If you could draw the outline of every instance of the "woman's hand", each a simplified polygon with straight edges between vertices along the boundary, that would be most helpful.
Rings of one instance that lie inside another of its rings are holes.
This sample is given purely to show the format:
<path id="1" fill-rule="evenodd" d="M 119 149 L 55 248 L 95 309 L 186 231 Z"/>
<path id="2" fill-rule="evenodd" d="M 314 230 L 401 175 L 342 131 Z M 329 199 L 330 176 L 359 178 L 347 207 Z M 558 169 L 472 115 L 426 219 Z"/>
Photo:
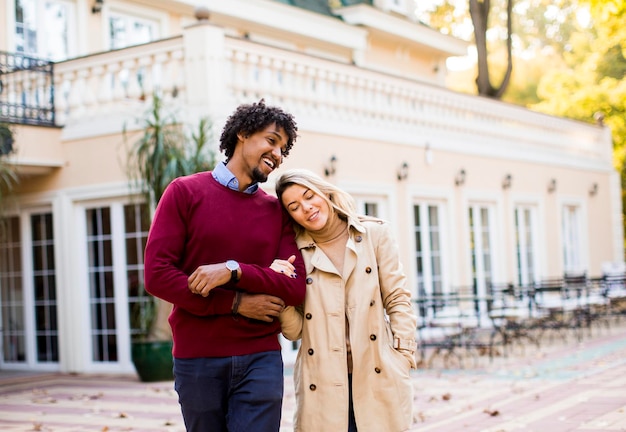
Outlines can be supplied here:
<path id="1" fill-rule="evenodd" d="M 270 266 L 271 269 L 278 273 L 281 273 L 292 278 L 296 278 L 297 276 L 293 263 L 297 256 L 293 255 L 286 260 L 279 259 L 275 259 Z"/>

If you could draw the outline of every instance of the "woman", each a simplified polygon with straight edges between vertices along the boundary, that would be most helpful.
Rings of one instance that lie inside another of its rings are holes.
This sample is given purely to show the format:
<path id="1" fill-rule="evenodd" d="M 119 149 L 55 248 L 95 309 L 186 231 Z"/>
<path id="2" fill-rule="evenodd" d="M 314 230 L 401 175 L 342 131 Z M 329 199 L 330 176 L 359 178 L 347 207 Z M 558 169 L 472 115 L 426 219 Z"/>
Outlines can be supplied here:
<path id="1" fill-rule="evenodd" d="M 297 307 L 287 307 L 280 315 L 283 334 L 290 340 L 302 339 L 295 366 L 294 376 L 297 404 L 294 422 L 295 431 L 313 432 L 324 431 L 395 432 L 408 430 L 412 422 L 412 384 L 409 370 L 415 367 L 415 343 L 416 320 L 396 244 L 388 224 L 378 219 L 356 215 L 354 202 L 350 195 L 307 170 L 291 170 L 281 176 L 276 185 L 277 196 L 295 222 L 296 241 L 305 261 L 307 290 L 304 303 Z M 289 260 L 276 260 L 271 268 L 290 275 L 294 271 Z"/>

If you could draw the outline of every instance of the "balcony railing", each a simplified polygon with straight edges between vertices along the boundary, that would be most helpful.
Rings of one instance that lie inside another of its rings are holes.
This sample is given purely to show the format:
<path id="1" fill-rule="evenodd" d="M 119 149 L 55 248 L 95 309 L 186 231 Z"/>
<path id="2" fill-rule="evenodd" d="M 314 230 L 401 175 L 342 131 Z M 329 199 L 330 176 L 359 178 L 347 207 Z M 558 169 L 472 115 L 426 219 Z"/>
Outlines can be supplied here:
<path id="1" fill-rule="evenodd" d="M 182 35 L 138 46 L 94 54 L 54 64 L 54 75 L 50 64 L 15 55 L 1 57 L 3 89 L 0 93 L 0 116 L 16 122 L 41 124 L 45 121 L 64 127 L 64 138 L 69 139 L 119 132 L 132 118 L 146 109 L 151 93 L 161 92 L 170 107 L 180 108 L 186 116 L 209 115 L 219 123 L 226 111 L 242 102 L 263 97 L 269 102 L 280 104 L 318 130 L 330 133 L 344 133 L 347 124 L 352 124 L 351 132 L 392 142 L 413 143 L 435 139 L 440 147 L 465 145 L 474 149 L 489 147 L 488 152 L 509 156 L 514 153 L 524 160 L 530 151 L 542 151 L 562 163 L 566 160 L 602 169 L 611 159 L 610 133 L 605 129 L 537 113 L 510 104 L 453 92 L 440 87 L 356 66 L 223 35 L 211 26 L 190 26 Z"/>
<path id="2" fill-rule="evenodd" d="M 54 126 L 55 121 L 53 75 L 53 63 L 21 54 L 0 51 L 0 121 L 7 123 Z"/>

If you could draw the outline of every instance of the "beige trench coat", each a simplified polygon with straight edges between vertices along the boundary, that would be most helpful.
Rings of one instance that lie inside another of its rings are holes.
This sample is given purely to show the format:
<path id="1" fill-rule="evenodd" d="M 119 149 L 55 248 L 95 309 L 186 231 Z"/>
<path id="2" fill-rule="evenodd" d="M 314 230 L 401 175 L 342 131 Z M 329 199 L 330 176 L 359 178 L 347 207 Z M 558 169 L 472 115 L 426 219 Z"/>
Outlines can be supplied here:
<path id="1" fill-rule="evenodd" d="M 363 217 L 358 221 L 351 221 L 344 266 L 346 277 L 344 281 L 328 258 L 306 232 L 297 237 L 297 243 L 305 261 L 307 290 L 303 306 L 287 308 L 281 315 L 282 333 L 290 340 L 302 339 L 294 370 L 294 379 L 297 407 L 294 420 L 295 431 L 311 432 L 332 431 L 347 432 L 349 395 L 346 350 L 346 316 L 348 320 L 353 361 L 353 395 L 356 424 L 359 432 L 396 432 L 408 430 L 412 422 L 412 409 L 413 401 L 410 369 L 415 367 L 416 319 L 396 243 L 387 223 L 376 219 Z"/>

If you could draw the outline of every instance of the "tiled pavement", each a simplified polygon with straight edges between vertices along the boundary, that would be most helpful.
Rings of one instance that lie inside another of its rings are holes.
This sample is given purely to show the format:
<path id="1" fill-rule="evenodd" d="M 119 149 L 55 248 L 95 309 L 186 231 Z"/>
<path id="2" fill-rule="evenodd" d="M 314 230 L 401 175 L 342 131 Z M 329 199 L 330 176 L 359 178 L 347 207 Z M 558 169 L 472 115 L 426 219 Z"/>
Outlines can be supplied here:
<path id="1" fill-rule="evenodd" d="M 415 431 L 552 432 L 579 431 L 626 431 L 626 327 L 622 324 L 580 342 L 559 343 L 506 358 L 499 357 L 490 362 L 485 356 L 474 367 L 463 369 L 421 369 L 414 372 L 415 394 Z M 5 431 L 107 432 L 122 431 L 185 431 L 172 382 L 142 383 L 134 376 L 15 375 L 0 371 L 0 430 Z M 294 402 L 292 377 L 288 372 L 285 377 L 285 393 L 282 431 L 291 431 Z"/>

